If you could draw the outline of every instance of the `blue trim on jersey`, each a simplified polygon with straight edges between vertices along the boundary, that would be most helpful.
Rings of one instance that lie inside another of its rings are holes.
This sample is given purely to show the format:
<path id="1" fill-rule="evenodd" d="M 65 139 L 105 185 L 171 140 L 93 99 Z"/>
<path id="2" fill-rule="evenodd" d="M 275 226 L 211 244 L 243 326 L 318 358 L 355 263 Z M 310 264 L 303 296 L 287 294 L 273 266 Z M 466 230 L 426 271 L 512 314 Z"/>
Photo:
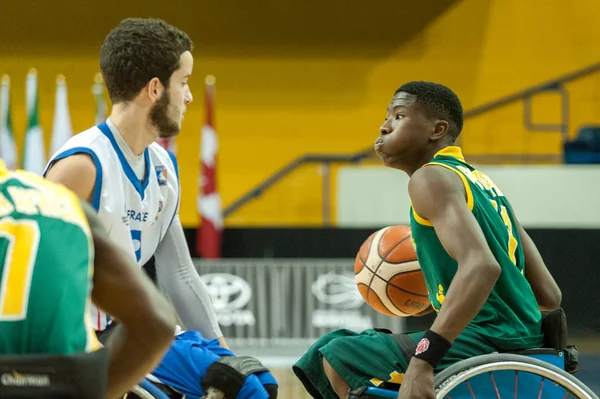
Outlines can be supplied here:
<path id="1" fill-rule="evenodd" d="M 102 186 L 102 166 L 97 155 L 92 149 L 85 147 L 76 147 L 65 151 L 57 155 L 56 157 L 52 159 L 50 165 L 46 169 L 43 175 L 44 178 L 47 172 L 52 164 L 60 160 L 68 157 L 72 155 L 80 153 L 84 153 L 90 155 L 94 162 L 96 169 L 96 177 L 93 194 L 92 205 L 95 210 L 98 211 L 100 204 L 100 198 Z"/>
<path id="2" fill-rule="evenodd" d="M 173 163 L 177 178 L 178 184 L 179 182 L 179 174 L 178 165 L 176 157 L 172 152 L 167 150 L 167 152 L 172 162 Z"/>
<path id="3" fill-rule="evenodd" d="M 142 200 L 144 199 L 144 193 L 149 181 L 150 161 L 149 152 L 147 148 L 144 150 L 145 168 L 145 174 L 143 183 L 140 182 L 135 174 L 116 141 L 112 132 L 106 122 L 105 122 L 97 126 L 101 131 L 109 140 L 120 161 L 123 170 L 131 183 L 139 194 Z"/>
<path id="4" fill-rule="evenodd" d="M 181 189 L 180 188 L 180 183 L 178 165 L 176 157 L 172 152 L 167 150 L 167 152 L 174 166 L 175 172 L 176 172 L 178 188 L 177 195 L 177 204 L 179 204 L 180 194 Z M 172 224 L 173 221 L 178 212 L 178 205 L 176 205 L 175 210 L 167 229 L 168 232 L 168 229 Z M 162 236 L 162 231 L 161 234 Z"/>

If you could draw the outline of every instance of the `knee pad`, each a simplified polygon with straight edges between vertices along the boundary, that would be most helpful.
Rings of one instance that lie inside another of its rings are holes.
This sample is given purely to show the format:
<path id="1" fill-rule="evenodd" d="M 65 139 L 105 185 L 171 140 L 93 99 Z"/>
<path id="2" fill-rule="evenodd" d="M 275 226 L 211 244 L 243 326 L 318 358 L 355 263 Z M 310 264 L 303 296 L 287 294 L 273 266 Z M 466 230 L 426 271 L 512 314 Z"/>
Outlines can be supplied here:
<path id="1" fill-rule="evenodd" d="M 205 392 L 211 387 L 224 393 L 224 399 L 235 399 L 240 391 L 245 380 L 248 375 L 264 371 L 269 371 L 258 360 L 249 356 L 236 357 L 234 356 L 225 356 L 210 365 L 207 370 L 206 374 L 201 381 L 201 386 Z"/>

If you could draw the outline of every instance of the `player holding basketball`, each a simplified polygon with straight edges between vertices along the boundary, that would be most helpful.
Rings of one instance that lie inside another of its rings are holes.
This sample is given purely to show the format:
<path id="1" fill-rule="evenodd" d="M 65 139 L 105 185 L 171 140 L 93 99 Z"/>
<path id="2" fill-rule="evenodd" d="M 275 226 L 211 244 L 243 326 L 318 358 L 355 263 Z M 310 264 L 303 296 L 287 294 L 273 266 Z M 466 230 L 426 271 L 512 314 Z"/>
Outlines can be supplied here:
<path id="1" fill-rule="evenodd" d="M 423 333 L 394 335 L 368 330 L 360 334 L 345 330 L 335 331 L 319 339 L 296 364 L 293 370 L 315 398 L 345 398 L 350 390 L 389 382 L 402 383 L 398 398 L 434 398 L 434 374 L 460 360 L 496 351 L 533 348 L 542 346 L 541 311 L 560 307 L 561 292 L 545 265 L 534 243 L 519 224 L 507 199 L 493 181 L 466 162 L 459 147 L 453 145 L 463 126 L 462 106 L 456 95 L 443 85 L 427 82 L 410 82 L 400 87 L 395 93 L 388 107 L 386 119 L 375 142 L 375 149 L 386 166 L 404 171 L 410 176 L 409 191 L 411 202 L 411 228 L 417 254 L 427 285 L 432 306 L 438 314 L 430 330 Z M 358 393 L 351 393 L 349 397 L 360 397 Z"/>
<path id="2" fill-rule="evenodd" d="M 76 195 L 62 186 L 54 184 L 36 175 L 24 171 L 9 172 L 0 160 L 0 354 L 31 354 L 72 355 L 98 350 L 100 346 L 89 323 L 89 306 L 92 300 L 96 305 L 118 317 L 124 328 L 116 328 L 110 346 L 109 380 L 106 395 L 110 398 L 119 397 L 145 376 L 159 361 L 170 345 L 175 321 L 169 305 L 139 268 L 109 241 L 93 209 L 78 199 Z M 60 389 L 59 383 L 48 387 Z M 2 387 L 10 389 L 10 384 Z"/>
<path id="3" fill-rule="evenodd" d="M 194 268 L 178 213 L 180 188 L 176 158 L 155 142 L 157 137 L 166 138 L 175 136 L 179 133 L 186 107 L 193 100 L 188 83 L 193 68 L 192 43 L 187 34 L 161 20 L 133 18 L 124 20 L 108 34 L 101 48 L 100 67 L 113 106 L 110 117 L 104 122 L 72 137 L 50 160 L 45 173 L 49 180 L 63 184 L 74 191 L 79 197 L 91 203 L 103 222 L 111 240 L 122 248 L 140 267 L 155 257 L 158 281 L 169 297 L 186 328 L 200 331 L 206 339 L 217 339 L 226 347 L 207 288 Z M 92 317 L 96 331 L 103 331 L 111 321 L 107 315 L 96 309 Z"/>

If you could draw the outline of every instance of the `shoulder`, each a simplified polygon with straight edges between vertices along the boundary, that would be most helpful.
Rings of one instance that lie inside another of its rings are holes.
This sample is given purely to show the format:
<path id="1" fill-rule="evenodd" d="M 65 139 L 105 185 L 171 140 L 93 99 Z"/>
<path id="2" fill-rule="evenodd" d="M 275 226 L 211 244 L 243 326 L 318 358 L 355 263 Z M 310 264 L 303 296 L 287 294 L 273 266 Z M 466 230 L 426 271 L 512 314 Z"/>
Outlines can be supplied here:
<path id="1" fill-rule="evenodd" d="M 472 208 L 470 200 L 463 182 L 461 179 L 458 171 L 443 166 L 435 165 L 428 165 L 421 168 L 415 172 L 409 181 L 408 189 L 410 199 L 414 212 L 424 219 L 429 219 L 453 204 L 462 202 Z"/>
<path id="2" fill-rule="evenodd" d="M 96 182 L 97 171 L 95 162 L 91 155 L 86 153 L 76 153 L 54 162 L 49 168 L 45 175 L 48 180 L 65 186 L 76 193 L 79 197 L 88 200 L 94 190 Z"/>
<path id="3" fill-rule="evenodd" d="M 439 165 L 431 164 L 420 168 L 410 178 L 408 187 L 410 196 L 428 195 L 429 196 L 461 193 L 463 185 L 458 171 Z"/>
<path id="4" fill-rule="evenodd" d="M 56 161 L 52 165 L 47 172 L 47 176 L 60 174 L 61 175 L 72 175 L 80 179 L 95 178 L 96 172 L 96 165 L 91 154 L 84 152 L 78 152 Z"/>
<path id="5" fill-rule="evenodd" d="M 178 165 L 176 157 L 171 151 L 165 150 L 162 146 L 155 142 L 148 147 L 149 151 L 163 164 L 168 166 L 174 170 L 178 177 Z"/>
<path id="6" fill-rule="evenodd" d="M 172 152 L 165 149 L 159 144 L 155 142 L 152 142 L 148 147 L 149 150 L 157 156 L 163 159 L 169 159 L 175 162 L 175 156 Z"/>

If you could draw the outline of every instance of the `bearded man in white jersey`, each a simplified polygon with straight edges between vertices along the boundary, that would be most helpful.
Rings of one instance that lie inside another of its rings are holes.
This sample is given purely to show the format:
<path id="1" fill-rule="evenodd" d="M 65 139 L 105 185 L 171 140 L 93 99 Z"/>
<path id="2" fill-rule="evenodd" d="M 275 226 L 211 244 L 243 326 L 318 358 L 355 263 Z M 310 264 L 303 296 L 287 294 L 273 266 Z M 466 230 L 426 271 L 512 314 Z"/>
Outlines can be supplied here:
<path id="1" fill-rule="evenodd" d="M 177 164 L 174 156 L 155 143 L 156 139 L 176 136 L 179 132 L 186 108 L 193 100 L 188 84 L 193 69 L 192 43 L 187 34 L 161 20 L 132 18 L 124 20 L 108 34 L 101 48 L 100 67 L 112 104 L 112 111 L 107 121 L 74 136 L 53 155 L 44 173 L 47 179 L 65 185 L 95 208 L 109 233 L 109 238 L 142 266 L 154 256 L 158 282 L 168 295 L 185 327 L 190 330 L 197 330 L 207 339 L 218 339 L 222 346 L 227 347 L 206 287 L 194 268 L 178 214 L 180 189 Z M 98 332 L 105 330 L 113 321 L 97 309 L 92 318 Z"/>

